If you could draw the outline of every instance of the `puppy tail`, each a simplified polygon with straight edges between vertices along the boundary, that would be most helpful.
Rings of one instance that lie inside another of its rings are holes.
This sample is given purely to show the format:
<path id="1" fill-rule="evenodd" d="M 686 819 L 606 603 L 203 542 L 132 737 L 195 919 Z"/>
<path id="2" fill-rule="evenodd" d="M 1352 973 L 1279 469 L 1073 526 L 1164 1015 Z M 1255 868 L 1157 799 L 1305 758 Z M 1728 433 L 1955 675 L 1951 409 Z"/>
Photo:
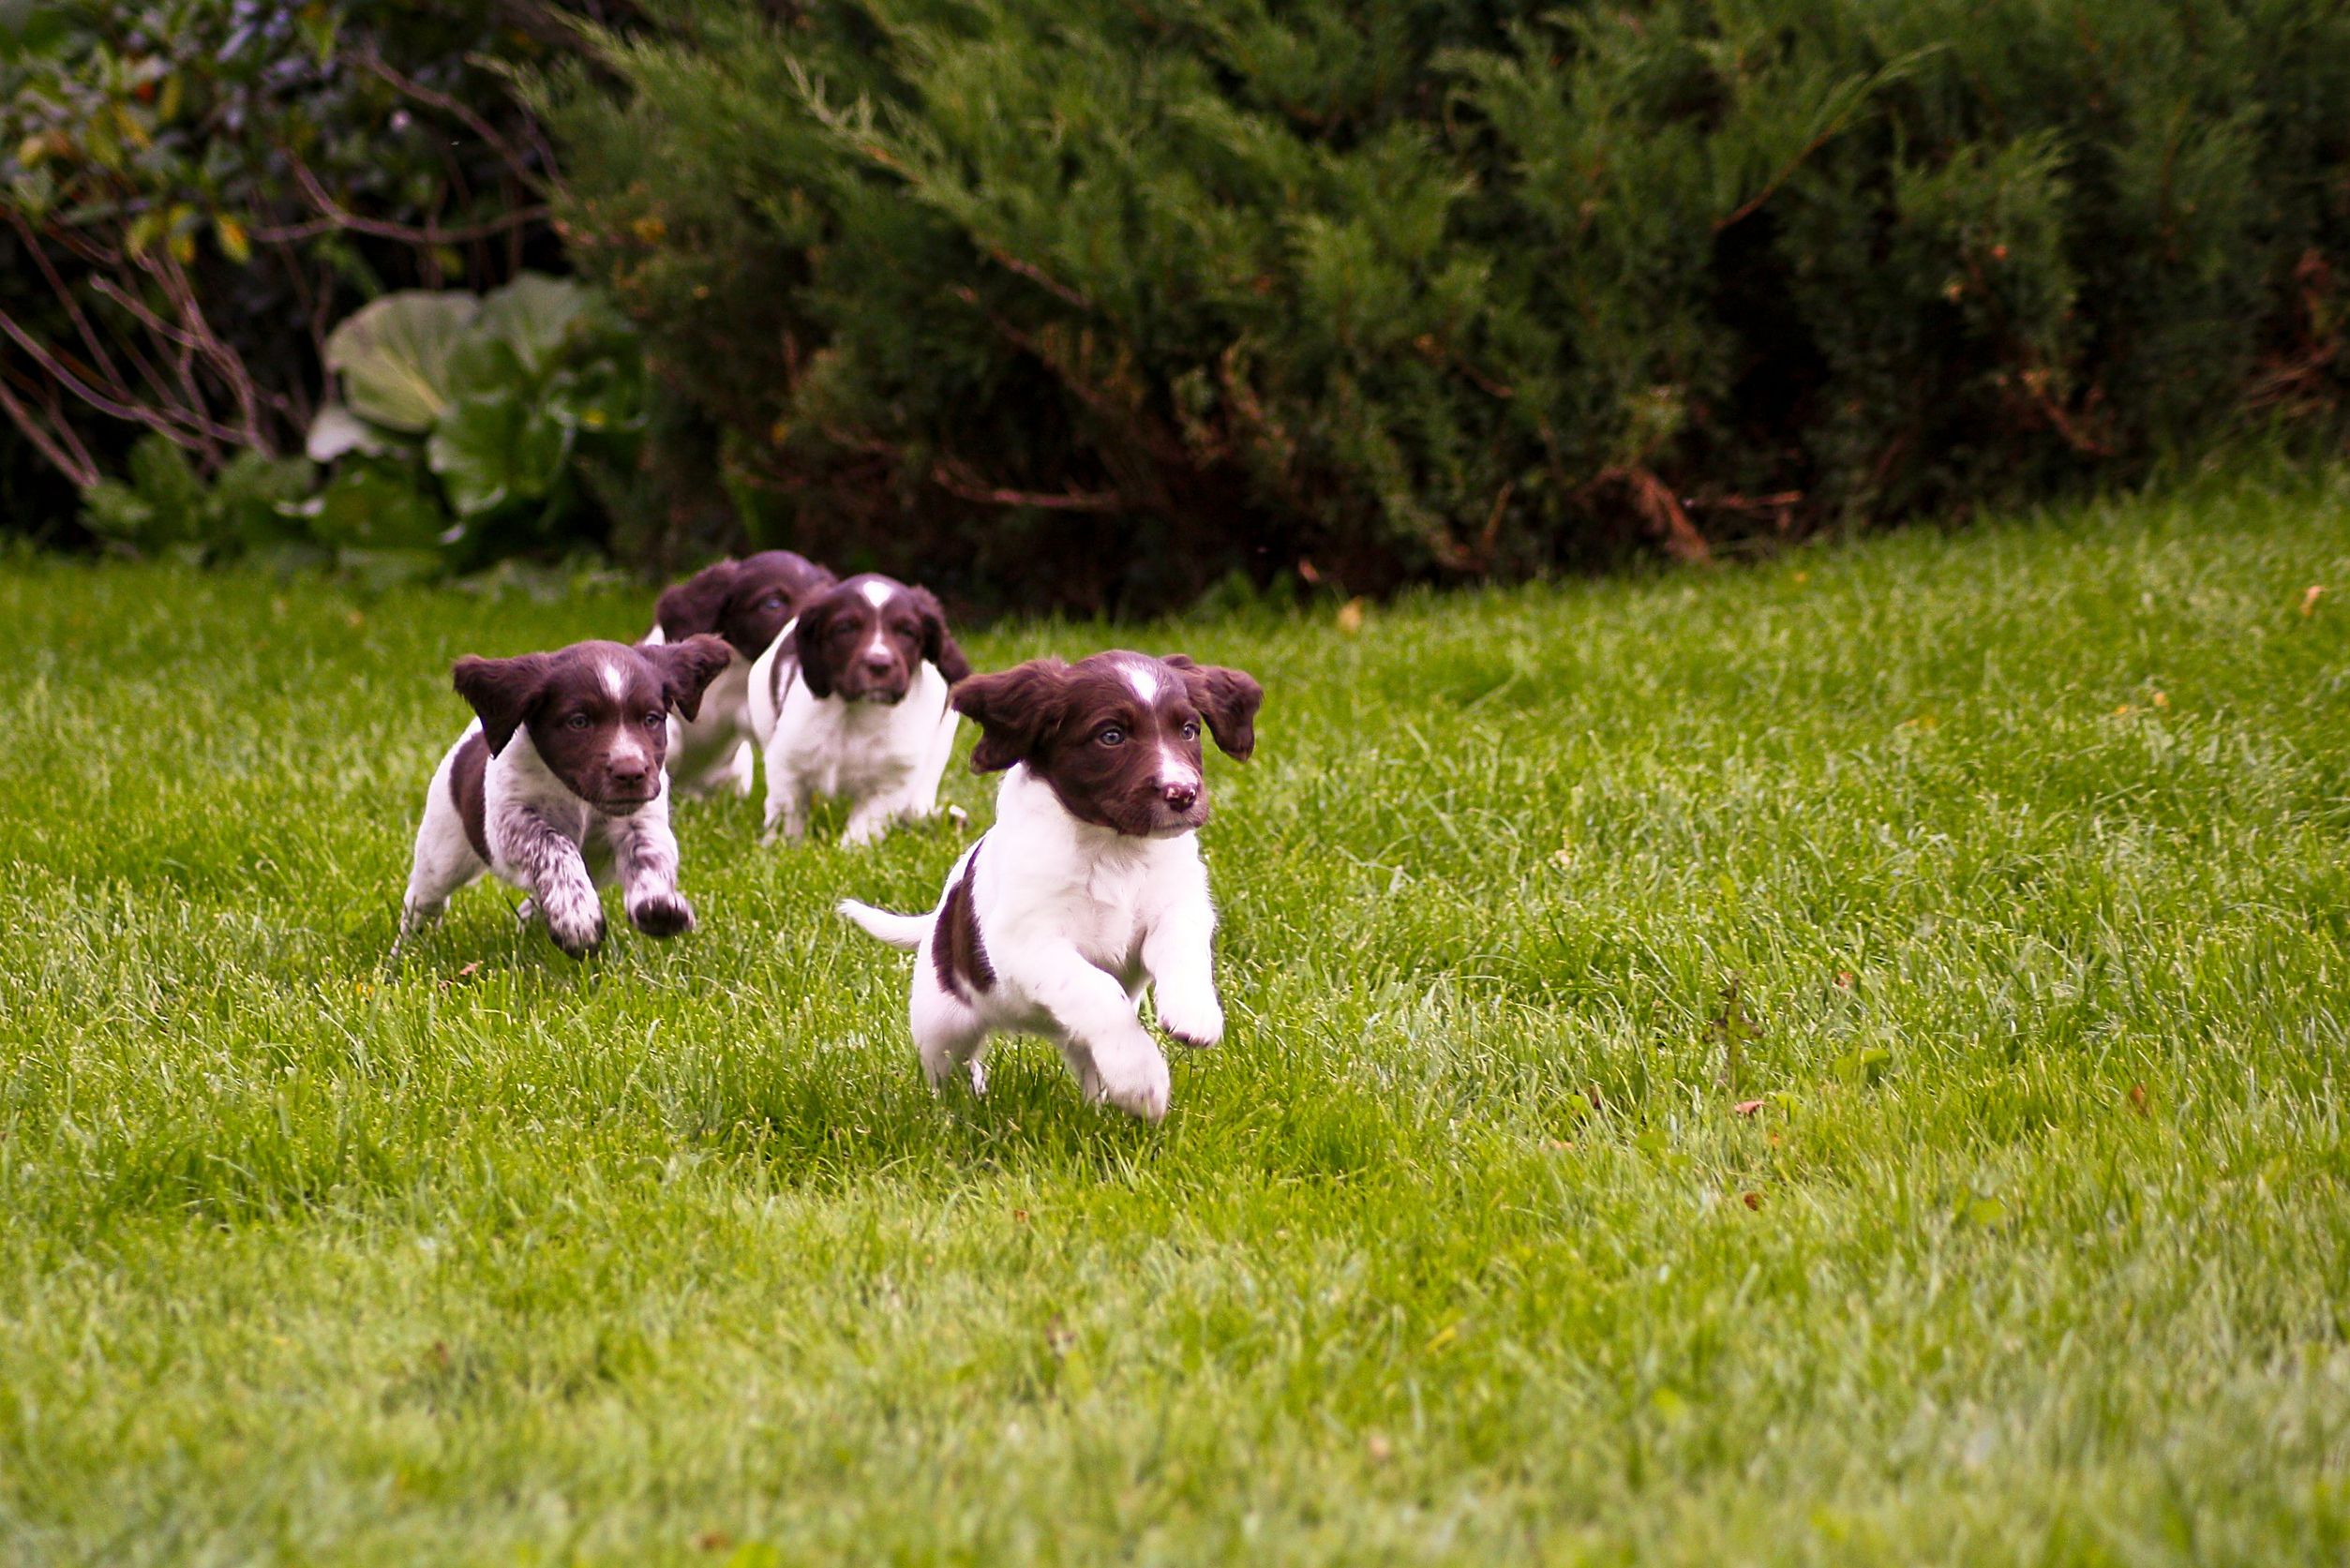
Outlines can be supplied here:
<path id="1" fill-rule="evenodd" d="M 836 907 L 839 914 L 858 925 L 872 936 L 891 947 L 906 950 L 915 950 L 931 930 L 934 917 L 930 914 L 906 915 L 881 910 L 854 900 L 843 899 Z"/>

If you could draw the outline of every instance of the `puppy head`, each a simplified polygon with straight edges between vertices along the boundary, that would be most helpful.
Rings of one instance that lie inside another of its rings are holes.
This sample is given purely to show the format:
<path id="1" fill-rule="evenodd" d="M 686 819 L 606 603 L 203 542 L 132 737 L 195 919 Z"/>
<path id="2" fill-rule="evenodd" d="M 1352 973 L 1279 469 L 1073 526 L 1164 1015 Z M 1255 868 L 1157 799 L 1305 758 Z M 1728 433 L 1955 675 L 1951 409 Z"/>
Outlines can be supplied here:
<path id="1" fill-rule="evenodd" d="M 534 749 L 565 787 L 606 814 L 626 814 L 651 801 L 661 791 L 666 742 L 666 714 L 673 707 L 690 720 L 697 713 L 702 692 L 733 657 L 725 641 L 702 634 L 675 644 L 636 648 L 613 642 L 583 642 L 554 652 L 499 659 L 462 658 L 453 666 L 453 684 L 478 713 L 490 754 L 501 754 L 518 730 L 527 730 Z"/>
<path id="2" fill-rule="evenodd" d="M 815 696 L 891 705 L 903 700 L 923 662 L 934 664 L 950 685 L 970 674 L 967 660 L 948 632 L 942 608 L 928 590 L 876 575 L 862 575 L 835 585 L 807 602 L 799 613 L 795 642 L 801 674 Z"/>
<path id="3" fill-rule="evenodd" d="M 656 605 L 656 621 L 668 640 L 675 642 L 698 633 L 721 635 L 745 660 L 756 659 L 773 641 L 804 601 L 835 582 L 831 572 L 789 550 L 771 550 L 740 560 L 723 560 L 664 591 Z"/>
<path id="4" fill-rule="evenodd" d="M 1202 767 L 1203 727 L 1230 756 L 1245 761 L 1254 749 L 1253 720 L 1264 697 L 1260 684 L 1243 671 L 1196 664 L 1180 655 L 1159 659 L 1125 650 L 1096 654 L 1071 666 L 1055 659 L 1036 660 L 1001 672 L 973 677 L 955 688 L 953 706 L 983 729 L 971 761 L 975 771 L 993 771 L 1024 762 L 1077 818 L 1130 836 L 1169 837 L 1198 829 L 1209 816 L 1207 786 Z"/>

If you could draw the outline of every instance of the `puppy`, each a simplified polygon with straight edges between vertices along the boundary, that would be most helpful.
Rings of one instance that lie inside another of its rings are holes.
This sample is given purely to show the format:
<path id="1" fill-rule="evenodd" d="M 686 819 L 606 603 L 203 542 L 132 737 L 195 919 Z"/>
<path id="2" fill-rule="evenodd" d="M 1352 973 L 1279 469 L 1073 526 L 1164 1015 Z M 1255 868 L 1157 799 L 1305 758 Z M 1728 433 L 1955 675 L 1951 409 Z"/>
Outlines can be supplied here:
<path id="1" fill-rule="evenodd" d="M 953 744 L 956 716 L 949 702 L 949 690 L 970 674 L 969 663 L 947 630 L 943 612 L 933 594 L 885 576 L 865 574 L 835 585 L 803 604 L 789 635 L 777 639 L 750 672 L 749 713 L 767 765 L 767 831 L 795 840 L 805 834 L 808 806 L 817 795 L 846 797 L 853 803 L 842 842 L 861 845 L 878 838 L 898 819 L 921 819 L 934 813 L 938 784 Z"/>
<path id="2" fill-rule="evenodd" d="M 674 643 L 699 633 L 719 635 L 733 649 L 736 658 L 704 694 L 697 718 L 672 717 L 669 729 L 668 768 L 675 790 L 696 796 L 726 791 L 748 796 L 752 787 L 754 739 L 748 716 L 747 696 L 750 667 L 786 627 L 801 604 L 837 580 L 830 570 L 788 550 L 770 550 L 739 560 L 722 560 L 665 590 L 657 601 L 655 625 L 644 640 L 649 645 Z"/>
<path id="3" fill-rule="evenodd" d="M 1137 1017 L 1142 989 L 1152 985 L 1160 1027 L 1183 1043 L 1204 1048 L 1220 1040 L 1224 1022 L 1212 973 L 1213 910 L 1196 834 L 1209 814 L 1200 739 L 1203 724 L 1227 755 L 1245 761 L 1252 752 L 1261 685 L 1242 671 L 1114 650 L 1070 665 L 1048 658 L 966 680 L 954 691 L 954 707 L 982 725 L 973 770 L 1004 770 L 996 824 L 957 860 L 933 913 L 907 917 L 844 900 L 839 910 L 880 941 L 918 952 L 909 1008 L 912 1032 L 934 1086 L 962 1066 L 975 1091 L 984 1091 L 983 1053 L 991 1031 L 1033 1032 L 1055 1040 L 1086 1098 L 1155 1121 L 1166 1113 L 1171 1084 L 1166 1060 Z"/>
<path id="4" fill-rule="evenodd" d="M 630 921 L 650 936 L 666 937 L 693 929 L 693 911 L 677 890 L 678 850 L 669 827 L 666 753 L 670 710 L 694 718 L 705 690 L 733 657 L 723 639 L 703 634 L 675 644 L 640 648 L 599 640 L 508 659 L 462 658 L 453 668 L 454 685 L 479 718 L 444 757 L 431 781 L 402 911 L 400 940 L 442 912 L 452 893 L 489 871 L 523 891 L 562 951 L 578 958 L 600 945 L 606 930 L 597 885 L 618 878 Z"/>

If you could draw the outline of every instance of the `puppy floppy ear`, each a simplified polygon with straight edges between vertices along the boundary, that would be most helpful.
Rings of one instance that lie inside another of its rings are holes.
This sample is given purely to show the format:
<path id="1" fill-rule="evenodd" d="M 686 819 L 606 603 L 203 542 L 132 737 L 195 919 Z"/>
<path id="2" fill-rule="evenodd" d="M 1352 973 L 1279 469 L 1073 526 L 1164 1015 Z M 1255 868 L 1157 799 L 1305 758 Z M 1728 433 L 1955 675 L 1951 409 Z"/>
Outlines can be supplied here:
<path id="1" fill-rule="evenodd" d="M 673 644 L 639 648 L 638 652 L 652 665 L 662 680 L 666 703 L 690 722 L 697 717 L 702 694 L 712 679 L 727 666 L 734 655 L 728 644 L 719 636 L 702 634 Z"/>
<path id="2" fill-rule="evenodd" d="M 974 773 L 1000 770 L 1034 757 L 1056 732 L 1063 719 L 1068 666 L 1056 657 L 1031 661 L 1003 671 L 968 677 L 954 687 L 950 701 L 954 709 L 980 724 L 983 732 L 969 760 Z"/>
<path id="3" fill-rule="evenodd" d="M 825 650 L 825 639 L 836 606 L 828 596 L 801 605 L 795 620 L 794 647 L 800 672 L 811 694 L 821 700 L 832 696 L 833 676 Z"/>
<path id="4" fill-rule="evenodd" d="M 936 667 L 951 687 L 972 675 L 968 660 L 947 630 L 944 611 L 937 599 L 924 588 L 915 587 L 909 590 L 921 619 L 923 633 L 923 658 Z"/>
<path id="5" fill-rule="evenodd" d="M 501 754 L 516 729 L 524 724 L 542 693 L 548 661 L 546 654 L 531 654 L 496 660 L 467 655 L 453 665 L 453 685 L 479 715 L 486 746 L 493 756 Z"/>
<path id="6" fill-rule="evenodd" d="M 656 601 L 655 620 L 668 641 L 677 642 L 696 634 L 716 631 L 740 571 L 739 564 L 730 559 L 720 560 L 665 590 Z"/>
<path id="7" fill-rule="evenodd" d="M 1182 674 L 1191 702 L 1200 709 L 1218 746 L 1236 760 L 1247 761 L 1254 748 L 1253 722 L 1265 695 L 1260 683 L 1246 672 L 1220 666 L 1201 666 L 1184 655 L 1168 655 L 1160 661 Z"/>

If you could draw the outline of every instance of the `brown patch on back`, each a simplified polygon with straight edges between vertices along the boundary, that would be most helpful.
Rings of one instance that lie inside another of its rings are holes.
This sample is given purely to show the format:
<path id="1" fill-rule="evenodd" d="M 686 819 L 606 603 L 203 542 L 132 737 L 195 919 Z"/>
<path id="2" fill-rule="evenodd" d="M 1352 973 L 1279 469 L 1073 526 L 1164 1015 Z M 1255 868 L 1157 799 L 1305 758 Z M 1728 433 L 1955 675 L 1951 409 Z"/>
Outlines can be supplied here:
<path id="1" fill-rule="evenodd" d="M 983 944 L 977 920 L 973 889 L 979 850 L 976 845 L 962 876 L 950 887 L 942 903 L 933 944 L 933 962 L 940 987 L 965 1000 L 992 989 L 996 976 Z"/>
<path id="2" fill-rule="evenodd" d="M 455 754 L 447 784 L 461 818 L 469 842 L 477 857 L 486 864 L 492 861 L 486 832 L 486 769 L 489 754 L 487 743 L 478 729 L 464 738 Z"/>
<path id="3" fill-rule="evenodd" d="M 668 640 L 677 642 L 697 633 L 721 635 L 746 660 L 762 654 L 801 604 L 834 582 L 831 572 L 789 550 L 770 550 L 741 560 L 724 560 L 664 591 L 656 605 L 656 621 Z"/>

